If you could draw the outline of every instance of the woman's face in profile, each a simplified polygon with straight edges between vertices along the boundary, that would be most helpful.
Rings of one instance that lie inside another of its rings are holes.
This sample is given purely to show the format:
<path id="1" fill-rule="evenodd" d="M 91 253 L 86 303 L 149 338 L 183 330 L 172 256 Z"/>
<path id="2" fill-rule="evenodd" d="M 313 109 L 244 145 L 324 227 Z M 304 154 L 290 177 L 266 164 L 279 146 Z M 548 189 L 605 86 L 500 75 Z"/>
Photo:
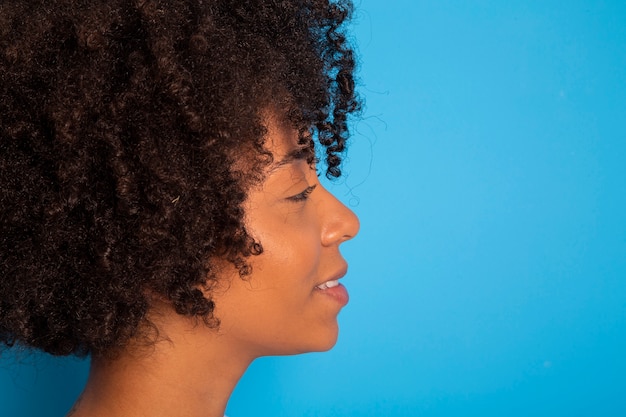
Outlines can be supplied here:
<path id="1" fill-rule="evenodd" d="M 274 155 L 274 162 L 267 170 L 266 178 L 262 183 L 250 190 L 245 206 L 245 223 L 250 235 L 263 246 L 263 254 L 248 259 L 253 273 L 242 280 L 236 272 L 225 273 L 221 280 L 224 284 L 212 294 L 216 304 L 215 314 L 220 320 L 219 334 L 237 347 L 253 357 L 268 355 L 292 354 L 330 349 L 336 342 L 338 332 L 337 315 L 348 300 L 345 288 L 336 282 L 347 272 L 347 264 L 339 252 L 339 244 L 357 235 L 359 223 L 355 214 L 341 203 L 320 184 L 316 171 L 306 160 L 297 157 L 297 135 L 295 131 L 270 121 L 266 147 Z"/>

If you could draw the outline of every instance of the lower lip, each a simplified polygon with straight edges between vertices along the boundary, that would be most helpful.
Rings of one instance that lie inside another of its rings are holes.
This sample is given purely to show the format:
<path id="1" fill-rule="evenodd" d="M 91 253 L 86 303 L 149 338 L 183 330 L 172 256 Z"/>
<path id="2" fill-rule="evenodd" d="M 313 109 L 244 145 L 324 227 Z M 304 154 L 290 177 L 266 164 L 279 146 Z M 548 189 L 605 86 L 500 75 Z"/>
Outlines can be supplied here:
<path id="1" fill-rule="evenodd" d="M 318 289 L 319 292 L 332 298 L 343 306 L 347 304 L 349 300 L 349 296 L 347 291 L 345 287 L 341 284 L 334 287 L 321 290 Z"/>

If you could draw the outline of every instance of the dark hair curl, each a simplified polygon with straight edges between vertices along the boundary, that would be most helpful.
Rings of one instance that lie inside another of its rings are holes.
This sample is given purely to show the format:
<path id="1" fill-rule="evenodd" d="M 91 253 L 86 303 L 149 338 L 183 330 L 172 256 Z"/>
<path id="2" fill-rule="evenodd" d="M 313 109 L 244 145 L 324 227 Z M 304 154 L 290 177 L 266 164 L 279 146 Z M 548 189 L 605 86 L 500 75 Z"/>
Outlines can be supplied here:
<path id="1" fill-rule="evenodd" d="M 137 334 L 150 306 L 149 292 L 167 299 L 179 314 L 201 317 L 210 327 L 219 324 L 213 314 L 214 304 L 199 288 L 209 288 L 216 280 L 211 258 L 222 257 L 238 267 L 243 277 L 248 272 L 246 258 L 263 250 L 243 227 L 242 204 L 251 181 L 259 178 L 267 158 L 263 151 L 266 130 L 263 111 L 278 107 L 304 140 L 315 137 L 324 150 L 328 177 L 340 176 L 339 166 L 348 133 L 347 116 L 360 108 L 353 77 L 355 61 L 343 27 L 351 11 L 350 1 L 298 0 L 11 0 L 0 3 L 0 341 L 38 348 L 55 355 L 105 353 L 123 346 Z M 251 168 L 243 176 L 233 165 L 248 150 Z"/>

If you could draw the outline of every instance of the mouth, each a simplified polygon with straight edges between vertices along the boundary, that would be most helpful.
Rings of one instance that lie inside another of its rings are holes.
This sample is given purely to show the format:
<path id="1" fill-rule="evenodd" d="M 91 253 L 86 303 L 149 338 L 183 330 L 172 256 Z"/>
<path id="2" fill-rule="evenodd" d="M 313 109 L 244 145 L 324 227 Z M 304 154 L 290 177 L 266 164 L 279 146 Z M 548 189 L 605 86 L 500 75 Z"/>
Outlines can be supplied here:
<path id="1" fill-rule="evenodd" d="M 314 292 L 327 296 L 339 303 L 339 305 L 343 307 L 348 303 L 349 297 L 348 293 L 346 289 L 339 281 L 347 272 L 347 266 L 346 266 L 328 280 L 315 286 Z"/>
<path id="2" fill-rule="evenodd" d="M 339 280 L 347 274 L 348 268 L 346 263 L 343 263 L 340 269 L 334 274 L 329 276 L 327 281 L 318 284 L 315 287 L 316 290 L 325 290 L 329 289 L 334 288 L 340 285 Z"/>
<path id="3" fill-rule="evenodd" d="M 338 279 L 334 280 L 330 280 L 321 284 L 318 285 L 314 288 L 321 290 L 325 290 L 330 288 L 337 287 L 339 284 Z"/>

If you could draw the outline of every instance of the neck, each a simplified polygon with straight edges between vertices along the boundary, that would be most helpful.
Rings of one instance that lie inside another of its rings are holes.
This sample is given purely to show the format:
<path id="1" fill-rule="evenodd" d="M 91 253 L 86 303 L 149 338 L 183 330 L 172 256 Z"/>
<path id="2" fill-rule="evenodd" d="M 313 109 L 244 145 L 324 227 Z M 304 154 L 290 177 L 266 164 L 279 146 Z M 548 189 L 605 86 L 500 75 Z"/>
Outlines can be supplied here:
<path id="1" fill-rule="evenodd" d="M 93 357 L 88 381 L 84 391 L 68 417 L 133 417 L 137 416 L 166 417 L 223 417 L 228 400 L 237 383 L 253 359 L 251 355 L 237 349 L 213 330 L 207 328 L 200 324 L 193 324 L 188 319 L 188 326 L 168 326 L 167 340 L 160 341 L 148 349 L 127 348 L 113 359 Z M 198 331 L 207 337 L 197 337 Z"/>

